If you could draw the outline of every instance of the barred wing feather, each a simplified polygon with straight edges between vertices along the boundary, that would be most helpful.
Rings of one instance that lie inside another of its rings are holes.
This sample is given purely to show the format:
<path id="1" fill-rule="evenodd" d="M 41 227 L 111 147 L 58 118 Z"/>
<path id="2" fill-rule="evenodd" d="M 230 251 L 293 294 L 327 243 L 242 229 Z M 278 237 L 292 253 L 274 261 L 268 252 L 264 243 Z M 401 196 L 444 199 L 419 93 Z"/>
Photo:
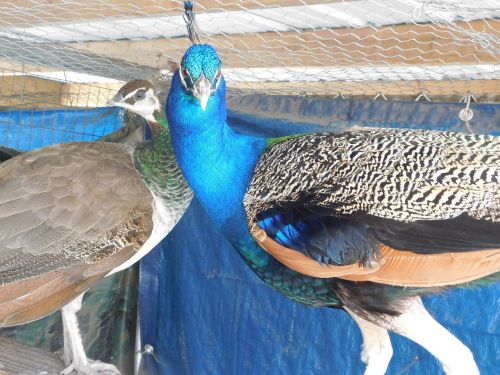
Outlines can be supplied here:
<path id="1" fill-rule="evenodd" d="M 340 133 L 320 133 L 291 138 L 275 144 L 264 153 L 258 163 L 244 201 L 249 224 L 258 222 L 271 238 L 284 245 L 301 252 L 321 262 L 337 264 L 351 264 L 355 262 L 366 262 L 376 257 L 379 243 L 398 249 L 424 253 L 437 253 L 500 248 L 500 137 L 433 131 L 370 128 Z"/>

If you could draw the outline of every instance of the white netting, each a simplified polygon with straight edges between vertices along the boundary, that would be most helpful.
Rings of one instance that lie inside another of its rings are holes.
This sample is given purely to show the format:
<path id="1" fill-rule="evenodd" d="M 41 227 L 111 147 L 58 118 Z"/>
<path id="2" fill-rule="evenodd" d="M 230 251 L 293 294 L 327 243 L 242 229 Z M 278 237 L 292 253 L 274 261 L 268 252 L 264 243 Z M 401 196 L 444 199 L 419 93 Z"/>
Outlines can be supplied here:
<path id="1" fill-rule="evenodd" d="M 433 99 L 458 99 L 470 90 L 479 100 L 498 101 L 500 90 L 498 82 L 500 45 L 500 0 L 355 0 L 351 1 L 279 0 L 238 0 L 202 1 L 194 2 L 197 19 L 206 41 L 216 47 L 223 61 L 226 80 L 233 95 L 248 93 L 331 95 L 375 97 L 379 92 L 388 97 L 416 98 L 422 91 Z M 170 76 L 189 44 L 184 23 L 182 1 L 152 1 L 90 0 L 85 2 L 65 0 L 42 1 L 20 0 L 0 4 L 0 65 L 14 70 L 18 69 L 52 78 L 59 77 L 66 71 L 66 80 L 91 82 L 95 85 L 139 78 L 162 80 L 167 87 Z"/>
<path id="2" fill-rule="evenodd" d="M 121 86 L 121 82 L 93 83 L 81 83 L 82 75 L 75 76 L 69 72 L 57 72 L 39 73 L 0 68 L 0 110 L 6 110 L 10 108 L 29 109 L 72 108 L 84 108 L 105 106 L 110 98 L 115 94 L 117 89 Z"/>
<path id="3" fill-rule="evenodd" d="M 13 70 L 0 67 L 0 147 L 5 146 L 19 150 L 29 150 L 35 145 L 40 146 L 51 143 L 59 143 L 63 141 L 73 141 L 96 140 L 109 133 L 122 127 L 123 123 L 116 117 L 109 116 L 107 111 L 81 117 L 74 115 L 73 110 L 77 109 L 99 107 L 106 106 L 109 100 L 121 85 L 120 81 L 94 84 L 78 82 L 86 76 L 75 76 L 68 72 L 49 72 L 50 80 L 45 75 L 37 76 L 44 73 L 35 73 L 22 70 Z M 36 143 L 32 133 L 41 138 Z M 103 121 L 108 121 L 106 127 Z"/>

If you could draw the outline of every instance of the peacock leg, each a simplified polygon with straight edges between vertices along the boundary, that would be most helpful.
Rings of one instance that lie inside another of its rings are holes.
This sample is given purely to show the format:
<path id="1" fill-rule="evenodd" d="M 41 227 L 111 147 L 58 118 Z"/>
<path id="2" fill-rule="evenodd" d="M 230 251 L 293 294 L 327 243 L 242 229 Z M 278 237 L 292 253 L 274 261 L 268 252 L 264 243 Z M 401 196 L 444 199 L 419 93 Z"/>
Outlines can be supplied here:
<path id="1" fill-rule="evenodd" d="M 403 313 L 398 316 L 389 316 L 385 315 L 383 319 L 377 318 L 372 321 L 381 327 L 399 334 L 417 343 L 423 347 L 436 357 L 442 365 L 447 375 L 479 375 L 479 371 L 470 349 L 466 346 L 441 325 L 428 313 L 419 297 L 414 297 L 407 300 Z"/>
<path id="2" fill-rule="evenodd" d="M 83 294 L 74 300 L 61 309 L 62 315 L 64 342 L 64 358 L 67 368 L 61 372 L 61 375 L 68 375 L 74 373 L 81 375 L 120 375 L 120 372 L 114 365 L 92 360 L 87 357 L 85 351 L 83 344 L 78 322 L 77 313 L 82 307 Z"/>
<path id="3" fill-rule="evenodd" d="M 346 308 L 344 308 L 349 315 L 354 319 L 360 329 L 363 340 L 361 359 L 367 366 L 363 375 L 381 375 L 385 374 L 393 353 L 393 351 L 389 335 L 386 329 L 378 326 L 360 317 Z"/>

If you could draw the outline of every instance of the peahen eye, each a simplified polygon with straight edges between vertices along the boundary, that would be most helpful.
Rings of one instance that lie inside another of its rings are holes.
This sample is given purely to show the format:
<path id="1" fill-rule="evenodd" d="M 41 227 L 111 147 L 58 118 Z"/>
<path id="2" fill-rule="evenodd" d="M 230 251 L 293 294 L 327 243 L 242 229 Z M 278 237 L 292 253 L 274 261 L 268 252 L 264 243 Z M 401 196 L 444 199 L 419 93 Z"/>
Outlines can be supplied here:
<path id="1" fill-rule="evenodd" d="M 142 99 L 145 97 L 146 91 L 144 89 L 141 89 L 137 90 L 137 91 L 135 95 L 136 99 Z"/>

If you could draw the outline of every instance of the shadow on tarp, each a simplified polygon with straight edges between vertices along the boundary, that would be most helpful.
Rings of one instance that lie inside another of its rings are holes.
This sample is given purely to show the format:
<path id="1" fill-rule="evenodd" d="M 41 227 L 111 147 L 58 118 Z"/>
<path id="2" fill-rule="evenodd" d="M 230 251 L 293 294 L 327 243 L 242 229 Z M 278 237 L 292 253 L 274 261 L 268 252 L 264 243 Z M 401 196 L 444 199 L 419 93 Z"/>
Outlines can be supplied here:
<path id="1" fill-rule="evenodd" d="M 124 109 L 117 107 L 104 107 L 91 109 L 59 109 L 37 110 L 12 110 L 0 111 L 0 145 L 23 151 L 31 150 L 53 144 L 76 141 L 93 141 L 117 130 L 123 125 Z"/>
<path id="2" fill-rule="evenodd" d="M 362 341 L 357 326 L 343 311 L 324 308 L 311 308 L 291 302 L 261 282 L 211 224 L 198 202 L 194 200 L 185 216 L 167 238 L 141 262 L 140 300 L 142 343 L 153 345 L 156 356 L 143 356 L 142 374 L 157 374 L 278 375 L 327 374 L 344 375 L 363 374 L 364 366 L 360 359 Z M 256 96 L 230 102 L 229 120 L 237 130 L 269 136 L 324 130 L 335 130 L 356 125 L 465 130 L 457 115 L 463 104 L 398 102 L 385 102 Z M 496 375 L 499 365 L 500 286 L 494 285 L 476 290 L 457 289 L 426 299 L 425 303 L 432 315 L 471 349 L 483 375 Z M 417 345 L 399 336 L 390 334 L 395 352 L 387 374 L 444 374 L 434 357 Z M 474 118 L 469 124 L 475 132 L 499 134 L 499 105 L 473 104 Z"/>

